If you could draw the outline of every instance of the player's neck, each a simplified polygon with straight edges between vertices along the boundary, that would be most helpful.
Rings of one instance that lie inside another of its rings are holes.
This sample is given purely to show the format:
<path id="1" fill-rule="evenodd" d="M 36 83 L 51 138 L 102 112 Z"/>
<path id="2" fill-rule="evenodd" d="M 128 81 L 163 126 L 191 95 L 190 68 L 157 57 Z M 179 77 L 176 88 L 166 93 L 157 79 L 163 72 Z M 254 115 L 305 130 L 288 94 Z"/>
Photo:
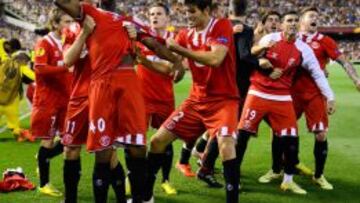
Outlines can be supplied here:
<path id="1" fill-rule="evenodd" d="M 202 24 L 197 26 L 196 29 L 196 31 L 203 31 L 208 25 L 211 19 L 211 17 L 210 16 L 206 16 L 204 19 L 203 23 Z"/>
<path id="2" fill-rule="evenodd" d="M 158 36 L 163 36 L 165 33 L 166 32 L 166 28 L 154 28 L 154 29 Z"/>
<path id="3" fill-rule="evenodd" d="M 285 40 L 289 42 L 292 41 L 294 41 L 296 38 L 296 34 L 294 35 L 295 34 L 290 34 L 285 32 L 284 35 Z"/>
<path id="4" fill-rule="evenodd" d="M 56 39 L 61 40 L 61 31 L 53 31 L 53 35 Z"/>

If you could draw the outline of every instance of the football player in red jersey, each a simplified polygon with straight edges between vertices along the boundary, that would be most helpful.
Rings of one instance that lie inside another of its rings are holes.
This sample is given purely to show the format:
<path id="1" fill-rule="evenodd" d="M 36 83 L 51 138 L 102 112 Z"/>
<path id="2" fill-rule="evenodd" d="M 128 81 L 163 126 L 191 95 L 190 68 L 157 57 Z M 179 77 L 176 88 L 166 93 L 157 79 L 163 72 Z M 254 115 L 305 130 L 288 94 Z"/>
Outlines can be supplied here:
<path id="1" fill-rule="evenodd" d="M 226 183 L 226 202 L 231 203 L 238 203 L 238 192 L 239 170 L 238 163 L 236 159 L 235 144 L 237 115 L 238 107 L 238 93 L 235 78 L 235 51 L 234 47 L 232 26 L 230 21 L 226 19 L 215 19 L 210 16 L 210 10 L 211 0 L 194 0 L 196 1 L 185 0 L 185 6 L 190 27 L 191 28 L 180 31 L 175 40 L 169 38 L 167 41 L 169 48 L 173 51 L 187 58 L 193 78 L 193 83 L 190 95 L 177 110 L 175 110 L 151 139 L 151 147 L 148 157 L 149 176 L 146 190 L 145 201 L 153 201 L 153 188 L 157 173 L 161 166 L 166 146 L 178 138 L 183 140 L 188 143 L 194 142 L 203 133 L 207 130 L 212 137 L 216 136 L 219 141 L 220 155 L 223 161 L 224 171 L 224 175 Z"/>
<path id="2" fill-rule="evenodd" d="M 297 185 L 292 179 L 295 169 L 298 152 L 298 142 L 296 116 L 291 96 L 291 88 L 294 76 L 298 68 L 301 67 L 308 70 L 315 82 L 316 86 L 320 89 L 321 93 L 327 100 L 328 113 L 331 114 L 335 112 L 335 102 L 333 93 L 328 83 L 312 50 L 308 45 L 297 38 L 299 17 L 296 12 L 291 11 L 283 15 L 282 20 L 282 28 L 283 32 L 279 32 L 266 35 L 259 41 L 259 45 L 254 48 L 263 53 L 261 55 L 270 61 L 274 68 L 274 72 L 269 75 L 263 74 L 259 71 L 255 71 L 251 77 L 251 84 L 240 120 L 239 125 L 238 156 L 241 164 L 246 148 L 249 137 L 257 133 L 259 124 L 264 117 L 267 117 L 269 123 L 275 135 L 280 137 L 283 147 L 285 159 L 285 172 L 283 181 L 281 185 L 281 189 L 291 191 L 298 194 L 306 194 L 306 191 Z M 281 77 L 275 80 L 272 78 L 281 72 Z"/>
<path id="3" fill-rule="evenodd" d="M 312 79 L 307 72 L 301 71 L 298 74 L 292 89 L 292 95 L 294 102 L 295 111 L 299 119 L 304 112 L 309 132 L 313 132 L 315 136 L 314 154 L 315 160 L 315 171 L 313 181 L 323 189 L 332 191 L 333 187 L 325 178 L 323 174 L 325 164 L 328 152 L 327 134 L 328 130 L 328 116 L 325 110 L 326 105 L 326 101 Z M 326 72 L 326 66 L 330 59 L 336 61 L 341 64 L 347 74 L 354 84 L 356 88 L 360 91 L 360 78 L 352 64 L 348 61 L 338 48 L 335 41 L 329 37 L 318 32 L 318 25 L 319 13 L 317 9 L 313 7 L 303 9 L 302 13 L 300 27 L 300 33 L 299 38 L 310 46 L 319 62 L 322 70 Z"/>
<path id="4" fill-rule="evenodd" d="M 41 139 L 40 148 L 37 155 L 40 180 L 39 192 L 53 196 L 62 196 L 61 192 L 54 188 L 49 182 L 50 159 L 63 153 L 63 145 L 59 142 L 54 143 L 54 138 L 58 132 L 62 132 L 62 128 L 64 124 L 65 115 L 71 87 L 69 81 L 71 82 L 71 74 L 65 66 L 63 60 L 63 46 L 61 40 L 61 30 L 73 21 L 71 17 L 55 7 L 50 13 L 49 19 L 51 28 L 51 32 L 38 41 L 35 48 L 35 61 L 34 66 L 36 77 L 36 84 L 33 102 L 33 106 L 31 116 L 31 128 L 34 136 Z"/>
<path id="5" fill-rule="evenodd" d="M 146 114 L 146 121 L 148 126 L 158 129 L 173 111 L 175 107 L 175 102 L 173 86 L 173 77 L 169 75 L 171 71 L 169 67 L 171 64 L 167 61 L 163 60 L 156 56 L 154 52 L 148 49 L 145 45 L 138 43 L 140 49 L 141 49 L 139 58 L 140 63 L 138 66 L 137 73 L 140 79 L 145 102 Z M 169 16 L 170 11 L 166 5 L 162 3 L 155 3 L 149 6 L 149 15 L 150 27 L 157 36 L 164 39 L 175 37 L 175 33 L 166 30 L 170 19 Z M 166 155 L 162 167 L 162 175 L 163 177 L 161 187 L 167 193 L 165 194 L 173 195 L 177 193 L 176 189 L 171 185 L 169 177 L 173 158 L 173 148 L 172 144 L 169 144 L 166 149 Z M 163 66 L 164 73 L 155 72 L 152 68 L 160 68 Z"/>
<path id="6" fill-rule="evenodd" d="M 88 151 L 95 152 L 95 167 L 93 177 L 93 185 L 95 198 L 95 202 L 106 202 L 109 184 L 111 180 L 110 162 L 113 152 L 113 147 L 118 144 L 127 146 L 128 152 L 132 158 L 130 164 L 128 161 L 129 177 L 131 183 L 132 199 L 133 203 L 142 202 L 143 196 L 142 186 L 145 178 L 146 132 L 145 109 L 140 83 L 134 69 L 134 43 L 128 35 L 127 22 L 129 18 L 110 12 L 98 9 L 88 4 L 81 3 L 77 0 L 57 0 L 55 4 L 80 21 L 84 19 L 85 15 L 88 15 L 94 19 L 96 27 L 91 35 L 87 39 L 87 46 L 92 70 L 91 73 L 91 82 L 89 90 L 89 136 L 87 140 L 87 147 Z M 181 61 L 167 49 L 150 36 L 141 34 L 137 38 L 143 43 L 152 48 L 160 57 L 168 59 L 173 63 L 172 70 L 176 70 L 178 73 L 174 76 L 176 80 L 182 77 L 184 72 Z M 130 36 L 136 37 L 137 32 L 130 32 Z"/>

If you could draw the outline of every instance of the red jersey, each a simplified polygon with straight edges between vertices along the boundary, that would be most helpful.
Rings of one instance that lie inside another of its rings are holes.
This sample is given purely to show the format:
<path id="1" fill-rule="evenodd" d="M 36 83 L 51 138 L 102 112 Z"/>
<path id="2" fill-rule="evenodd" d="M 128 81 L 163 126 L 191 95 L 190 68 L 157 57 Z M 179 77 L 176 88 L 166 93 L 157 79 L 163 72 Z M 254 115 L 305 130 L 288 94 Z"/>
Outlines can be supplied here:
<path id="1" fill-rule="evenodd" d="M 274 80 L 260 71 L 256 71 L 252 74 L 251 79 L 252 85 L 251 85 L 249 94 L 251 94 L 267 99 L 283 101 L 291 101 L 290 88 L 292 85 L 294 76 L 298 68 L 302 67 L 308 71 L 314 79 L 317 85 L 322 91 L 323 94 L 330 100 L 334 99 L 334 96 L 315 56 L 310 47 L 299 39 L 292 41 L 288 41 L 284 38 L 283 33 L 273 33 L 265 36 L 260 40 L 259 45 L 265 45 L 272 41 L 276 42 L 272 47 L 267 50 L 265 57 L 271 62 L 274 67 L 282 69 L 283 74 L 278 80 Z"/>
<path id="2" fill-rule="evenodd" d="M 310 46 L 314 52 L 319 62 L 323 71 L 326 67 L 326 66 L 330 59 L 335 60 L 341 55 L 341 53 L 338 48 L 335 41 L 329 37 L 317 32 L 311 35 L 300 34 L 299 38 Z M 311 77 L 308 72 L 304 71 L 305 70 L 300 70 L 296 76 L 296 78 L 293 89 L 294 94 L 305 94 L 310 96 L 318 94 L 321 94 L 320 91 Z"/>
<path id="3" fill-rule="evenodd" d="M 232 26 L 230 21 L 226 19 L 219 19 L 211 18 L 211 19 L 206 27 L 203 31 L 196 31 L 195 28 L 182 30 L 176 38 L 177 43 L 182 46 L 196 51 L 210 51 L 212 45 L 219 44 L 228 47 L 228 52 L 220 67 L 210 67 L 196 62 L 190 59 L 188 60 L 193 79 L 193 83 L 190 94 L 190 99 L 198 101 L 205 101 L 224 98 L 238 98 L 238 90 L 236 84 L 236 73 L 235 50 Z"/>
<path id="4" fill-rule="evenodd" d="M 86 47 L 84 47 L 80 56 L 80 59 L 75 62 L 74 67 L 72 87 L 72 90 L 70 98 L 73 99 L 83 98 L 87 98 L 89 93 L 88 90 L 90 84 L 91 76 L 91 66 Z M 63 30 L 63 38 L 65 50 L 71 46 L 75 40 L 78 35 L 80 34 L 81 28 L 79 24 L 75 23 Z"/>
<path id="5" fill-rule="evenodd" d="M 112 71 L 118 69 L 122 62 L 123 57 L 132 53 L 132 43 L 128 36 L 127 32 L 123 26 L 124 21 L 123 17 L 115 13 L 110 12 L 100 9 L 96 8 L 89 4 L 83 3 L 81 5 L 83 16 L 88 15 L 92 17 L 96 23 L 96 26 L 94 30 L 87 40 L 87 47 L 89 51 L 89 56 L 91 65 L 92 73 L 92 79 L 98 79 Z M 126 68 L 133 68 L 133 66 L 130 66 Z"/>
<path id="6" fill-rule="evenodd" d="M 174 103 L 173 82 L 173 78 L 169 76 L 150 70 L 143 65 L 139 64 L 138 67 L 137 73 L 140 79 L 141 79 L 142 87 L 144 98 L 146 102 L 168 103 L 170 102 Z M 157 57 L 155 53 L 139 42 L 138 45 L 141 49 L 141 53 L 150 61 L 157 61 L 159 62 L 163 60 Z M 163 36 L 157 36 L 160 38 L 166 39 L 170 38 L 174 38 L 175 34 L 171 32 L 166 31 Z"/>
<path id="7" fill-rule="evenodd" d="M 49 34 L 42 38 L 38 41 L 35 47 L 35 58 L 34 65 L 36 77 L 36 84 L 33 102 L 34 106 L 41 106 L 45 105 L 49 107 L 55 107 L 66 106 L 68 102 L 69 96 L 71 89 L 71 72 L 70 74 L 65 66 L 64 68 L 63 55 L 63 47 L 60 39 L 56 38 L 53 32 L 50 32 Z"/>

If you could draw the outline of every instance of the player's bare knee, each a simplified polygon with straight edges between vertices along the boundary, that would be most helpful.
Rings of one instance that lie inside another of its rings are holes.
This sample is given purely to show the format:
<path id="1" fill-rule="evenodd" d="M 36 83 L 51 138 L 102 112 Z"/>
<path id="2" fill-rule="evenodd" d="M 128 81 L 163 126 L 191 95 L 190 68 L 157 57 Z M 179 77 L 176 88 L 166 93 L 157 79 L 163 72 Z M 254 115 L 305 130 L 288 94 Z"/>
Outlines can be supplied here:
<path id="1" fill-rule="evenodd" d="M 319 132 L 315 133 L 315 137 L 317 141 L 326 141 L 327 137 L 327 133 L 324 131 Z"/>
<path id="2" fill-rule="evenodd" d="M 110 163 L 113 155 L 113 149 L 109 148 L 110 149 L 103 149 L 105 150 L 95 152 L 95 162 L 98 163 Z"/>
<path id="3" fill-rule="evenodd" d="M 64 155 L 66 160 L 78 160 L 80 157 L 81 147 L 73 147 L 65 146 L 64 149 Z"/>
<path id="4" fill-rule="evenodd" d="M 146 146 L 132 146 L 128 148 L 129 155 L 134 158 L 142 158 L 146 157 L 146 154 L 147 150 Z"/>
<path id="5" fill-rule="evenodd" d="M 235 144 L 235 140 L 231 137 L 225 137 L 227 138 L 221 137 L 223 138 L 218 138 L 219 144 L 219 152 L 221 157 L 223 161 L 231 160 L 235 158 L 236 158 Z"/>
<path id="6" fill-rule="evenodd" d="M 52 139 L 43 139 L 42 141 L 41 139 L 40 145 L 45 148 L 49 148 L 48 149 L 52 148 L 54 143 Z"/>
<path id="7" fill-rule="evenodd" d="M 176 139 L 175 135 L 174 135 L 169 131 L 162 127 L 151 137 L 150 151 L 154 153 L 161 153 L 165 152 L 165 150 L 168 144 L 169 144 Z"/>

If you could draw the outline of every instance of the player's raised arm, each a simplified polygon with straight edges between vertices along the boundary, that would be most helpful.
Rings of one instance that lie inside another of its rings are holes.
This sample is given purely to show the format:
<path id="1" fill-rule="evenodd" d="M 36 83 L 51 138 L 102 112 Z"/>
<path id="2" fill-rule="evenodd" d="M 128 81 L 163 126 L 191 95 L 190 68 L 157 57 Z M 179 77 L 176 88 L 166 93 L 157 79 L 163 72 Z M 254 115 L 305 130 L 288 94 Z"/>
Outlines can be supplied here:
<path id="1" fill-rule="evenodd" d="M 302 67 L 308 70 L 323 95 L 327 98 L 328 104 L 328 113 L 332 115 L 335 111 L 335 97 L 333 92 L 326 78 L 324 73 L 321 69 L 320 65 L 315 55 L 310 47 L 306 44 L 300 41 L 297 45 L 300 49 L 302 53 L 303 62 L 302 63 Z"/>
<path id="2" fill-rule="evenodd" d="M 61 9 L 75 19 L 79 19 L 83 16 L 81 16 L 81 11 L 80 4 L 79 0 L 54 0 L 55 5 Z"/>
<path id="3" fill-rule="evenodd" d="M 352 80 L 356 87 L 359 92 L 360 90 L 360 79 L 358 74 L 356 70 L 350 61 L 347 60 L 343 54 L 341 54 L 337 59 L 336 61 L 341 64 L 347 74 L 351 80 Z"/>
<path id="4" fill-rule="evenodd" d="M 86 42 L 87 37 L 91 34 L 94 29 L 96 25 L 94 21 L 90 16 L 86 16 L 83 23 L 83 27 L 81 30 L 80 34 L 76 39 L 74 43 L 65 51 L 64 56 L 64 62 L 66 66 L 66 67 L 70 68 L 80 57 L 81 53 Z"/>
<path id="5" fill-rule="evenodd" d="M 146 37 L 141 40 L 141 42 L 151 50 L 155 52 L 157 56 L 161 58 L 169 61 L 173 64 L 172 68 L 175 73 L 174 77 L 174 81 L 176 82 L 180 81 L 183 77 L 185 73 L 185 70 L 183 66 L 181 57 L 177 56 L 171 52 L 168 48 L 159 42 L 154 38 L 150 37 Z"/>

